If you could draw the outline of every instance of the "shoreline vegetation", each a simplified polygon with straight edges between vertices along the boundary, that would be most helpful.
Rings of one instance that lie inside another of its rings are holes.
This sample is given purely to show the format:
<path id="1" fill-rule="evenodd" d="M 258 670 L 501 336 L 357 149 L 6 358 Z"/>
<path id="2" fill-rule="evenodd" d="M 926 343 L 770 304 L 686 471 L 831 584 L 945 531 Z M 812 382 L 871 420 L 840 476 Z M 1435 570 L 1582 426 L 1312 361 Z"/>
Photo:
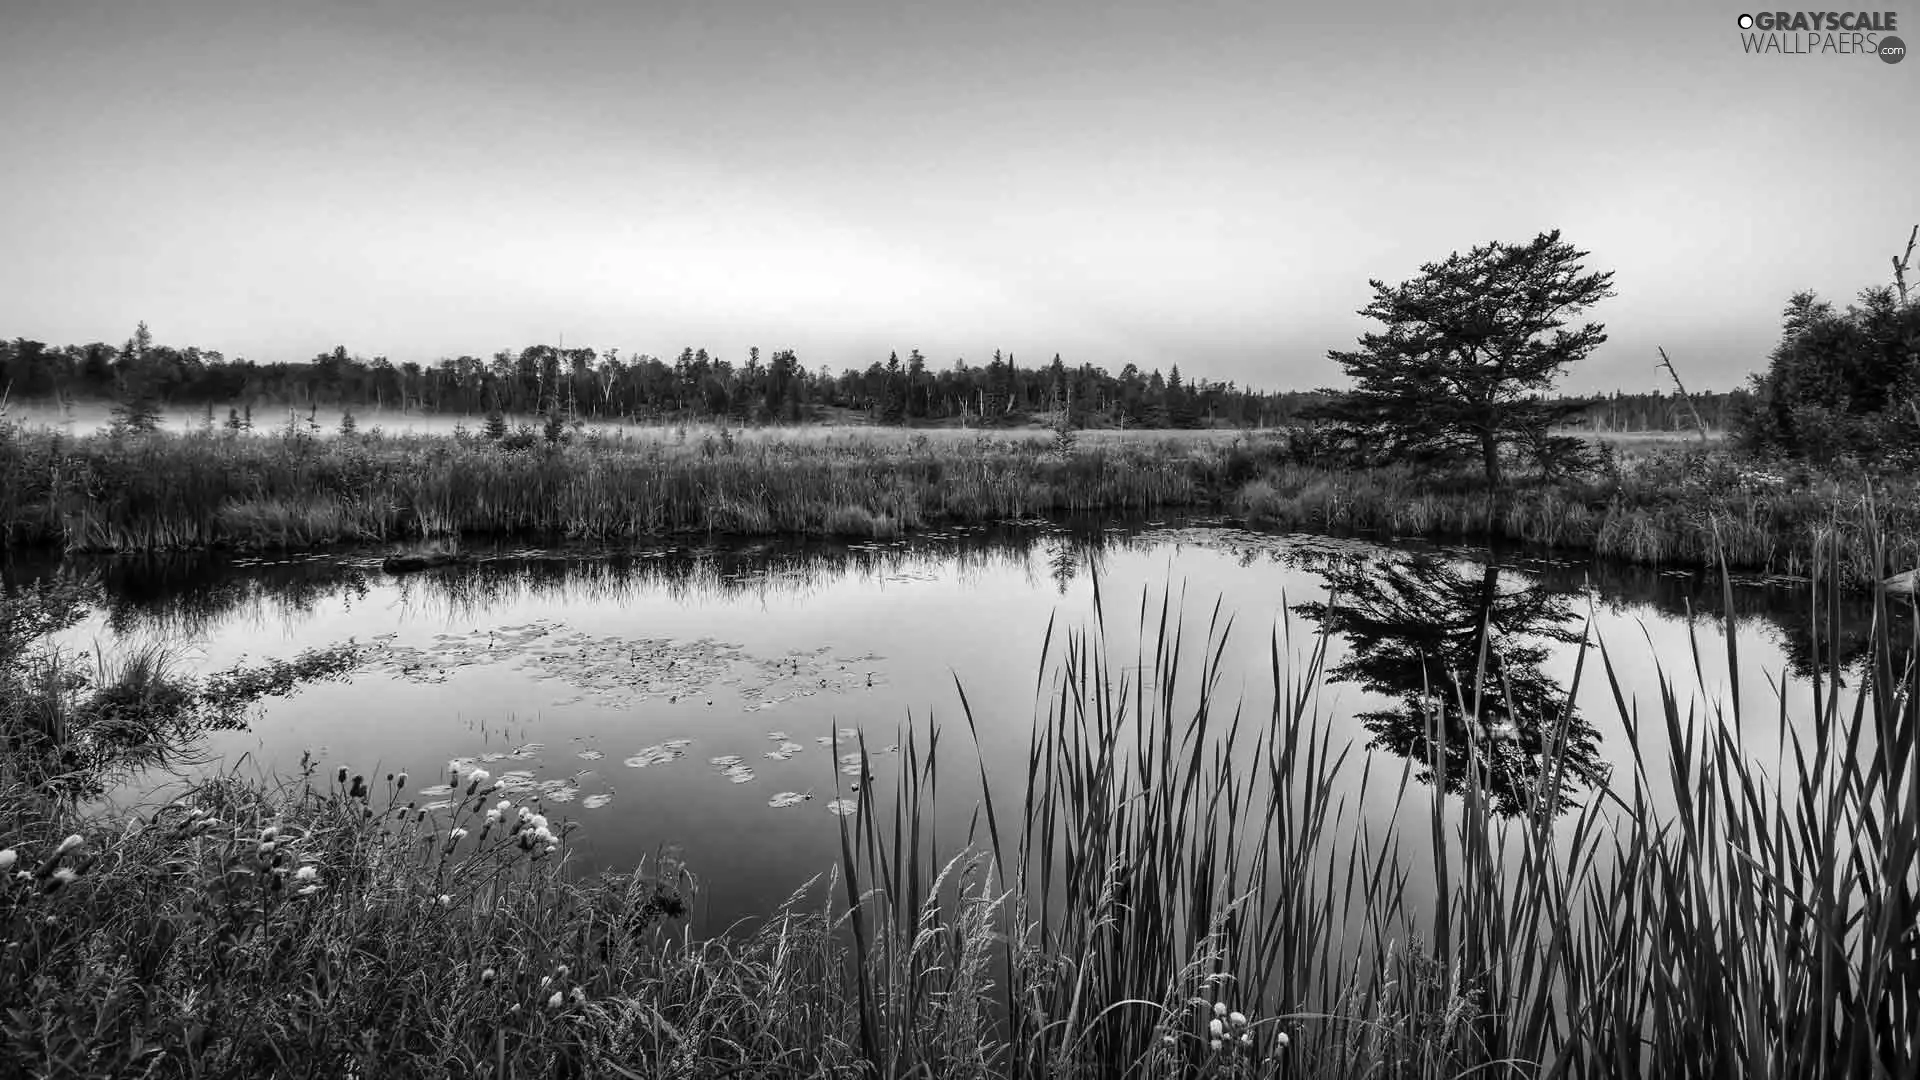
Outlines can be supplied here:
<path id="1" fill-rule="evenodd" d="M 985 431 L 801 427 L 675 427 L 506 434 L 390 435 L 374 430 L 324 435 L 293 424 L 276 433 L 140 433 L 79 436 L 15 425 L 0 432 L 0 538 L 6 547 L 54 548 L 73 553 L 139 553 L 201 549 L 311 549 L 337 544 L 388 544 L 439 551 L 469 537 L 617 543 L 686 533 L 892 538 L 926 527 L 1092 512 L 1121 515 L 1212 514 L 1258 529 L 1526 543 L 1642 564 L 1713 567 L 1804 579 L 1818 543 L 1837 553 L 1843 586 L 1860 587 L 1920 564 L 1920 485 L 1911 476 L 1791 462 L 1764 465 L 1724 443 L 1686 440 L 1600 441 L 1603 467 L 1579 479 L 1515 473 L 1493 488 L 1471 476 L 1393 464 L 1368 467 L 1322 464 L 1309 429 L 1231 432 Z M 1877 564 L 1863 541 L 1870 527 L 1885 537 L 1887 564 Z"/>
<path id="2" fill-rule="evenodd" d="M 1909 1075 L 1920 1063 L 1920 905 L 1909 880 L 1920 855 L 1920 673 L 1903 659 L 1920 647 L 1920 621 L 1877 590 L 1869 675 L 1857 689 L 1782 674 L 1794 693 L 1811 689 L 1809 723 L 1783 726 L 1782 747 L 1742 747 L 1743 712 L 1774 705 L 1724 697 L 1701 668 L 1663 672 L 1658 703 L 1628 701 L 1613 671 L 1637 652 L 1603 640 L 1580 645 L 1578 672 L 1610 685 L 1633 762 L 1582 803 L 1541 800 L 1514 817 L 1496 811 L 1494 789 L 1551 791 L 1573 761 L 1558 707 L 1520 718 L 1522 737 L 1448 723 L 1431 703 L 1425 760 L 1391 764 L 1334 740 L 1321 708 L 1328 640 L 1272 640 L 1272 715 L 1245 718 L 1219 687 L 1231 619 L 1189 636 L 1174 594 L 1107 604 L 1096 582 L 1093 611 L 1079 629 L 1049 627 L 1025 780 L 969 791 L 980 737 L 959 676 L 962 724 L 908 723 L 893 790 L 867 790 L 840 820 L 841 860 L 754 926 L 700 938 L 680 927 L 694 880 L 669 849 L 644 867 L 587 878 L 569 868 L 570 823 L 529 794 L 504 793 L 471 761 L 376 777 L 308 759 L 296 775 L 255 781 L 230 770 L 169 800 L 101 817 L 48 790 L 31 754 L 8 754 L 0 792 L 0 1033 L 15 1061 L 47 1076 L 538 1076 L 1369 1077 L 1696 1075 Z M 6 598 L 8 731 L 23 699 L 63 701 L 76 719 L 61 741 L 113 733 L 94 688 L 26 678 L 50 661 L 39 634 L 76 616 L 74 597 L 44 593 Z M 931 846 L 939 799 L 979 805 L 968 843 Z M 1403 828 L 1355 829 L 1349 800 L 1388 797 Z M 1487 680 L 1486 658 L 1454 693 L 1463 713 Z M 1793 783 L 1772 778 L 1787 759 L 1800 763 Z"/>

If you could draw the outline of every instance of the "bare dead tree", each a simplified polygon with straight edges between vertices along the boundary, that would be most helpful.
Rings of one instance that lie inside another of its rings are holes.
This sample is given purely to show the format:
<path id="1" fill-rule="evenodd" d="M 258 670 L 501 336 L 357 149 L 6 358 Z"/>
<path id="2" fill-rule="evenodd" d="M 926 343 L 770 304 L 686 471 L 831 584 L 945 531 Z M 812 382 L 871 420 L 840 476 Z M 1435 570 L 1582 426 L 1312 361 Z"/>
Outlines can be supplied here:
<path id="1" fill-rule="evenodd" d="M 1910 261 L 1916 245 L 1916 240 L 1920 240 L 1920 225 L 1916 225 L 1911 232 L 1903 255 L 1892 259 L 1896 288 L 1903 305 L 1908 301 L 1908 288 L 1905 275 L 1910 266 Z"/>
<path id="2" fill-rule="evenodd" d="M 1680 396 L 1685 401 L 1703 441 L 1708 441 L 1710 437 L 1707 428 L 1693 400 L 1686 390 L 1663 347 L 1657 347 L 1661 360 L 1661 366 L 1665 367 L 1676 387 Z"/>

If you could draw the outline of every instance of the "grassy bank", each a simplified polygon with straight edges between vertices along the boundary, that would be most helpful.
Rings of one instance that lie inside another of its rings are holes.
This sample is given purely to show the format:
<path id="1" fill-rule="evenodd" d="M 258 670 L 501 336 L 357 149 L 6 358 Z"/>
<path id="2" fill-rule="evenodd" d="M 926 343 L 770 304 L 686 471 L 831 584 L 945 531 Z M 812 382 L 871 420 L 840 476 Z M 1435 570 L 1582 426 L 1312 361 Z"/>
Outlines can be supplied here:
<path id="1" fill-rule="evenodd" d="M 682 532 L 889 537 L 922 527 L 1081 512 L 1133 515 L 1179 511 L 1229 513 L 1256 527 L 1524 541 L 1641 563 L 1711 565 L 1717 549 L 1738 569 L 1803 576 L 1822 540 L 1842 555 L 1842 581 L 1857 586 L 1883 575 L 1862 541 L 1870 521 L 1881 527 L 1892 571 L 1920 564 L 1920 484 L 1906 479 L 1809 471 L 1745 461 L 1723 447 L 1654 446 L 1623 449 L 1607 474 L 1581 481 L 1524 480 L 1491 493 L 1471 479 L 1429 476 L 1407 468 L 1344 470 L 1305 464 L 1284 433 L 1088 433 L 1061 439 L 1043 431 L 997 434 L 855 429 L 772 429 L 748 432 L 685 428 L 591 435 L 550 446 L 529 436 L 523 445 L 454 437 L 159 435 L 119 439 L 12 430 L 0 445 L 0 533 L 9 545 L 51 545 L 78 552 L 133 552 L 225 546 L 249 548 L 509 536 L 615 542 Z"/>
<path id="2" fill-rule="evenodd" d="M 1556 714 L 1523 718 L 1525 755 L 1494 749 L 1502 734 L 1432 721 L 1427 784 L 1412 765 L 1332 742 L 1320 705 L 1326 642 L 1273 643 L 1272 708 L 1249 715 L 1219 688 L 1230 625 L 1187 631 L 1177 605 L 1141 596 L 1135 630 L 1112 632 L 1100 599 L 1085 629 L 1049 633 L 1025 777 L 996 777 L 969 848 L 931 841 L 939 799 L 981 800 L 952 781 L 974 767 L 967 729 L 913 728 L 893 790 L 868 792 L 841 822 L 842 858 L 827 879 L 737 935 L 703 940 L 676 930 L 689 879 L 672 860 L 588 879 L 569 870 L 569 824 L 529 795 L 505 799 L 482 771 L 368 777 L 308 770 L 273 784 L 229 778 L 198 785 L 174 802 L 103 820 L 19 782 L 0 793 L 1 1031 L 13 1060 L 45 1076 L 1186 1076 L 1411 1077 L 1911 1075 L 1920 1065 L 1920 746 L 1920 673 L 1895 661 L 1920 645 L 1920 621 L 1880 593 L 1871 671 L 1856 701 L 1827 681 L 1813 686 L 1807 713 L 1786 718 L 1786 747 L 1743 745 L 1742 727 L 1777 704 L 1709 693 L 1706 674 L 1668 671 L 1657 703 L 1625 700 L 1612 670 L 1647 659 L 1630 643 L 1582 649 L 1580 672 L 1610 682 L 1634 762 L 1582 806 L 1499 817 L 1486 769 L 1524 769 L 1523 786 L 1548 791 L 1568 766 Z M 1356 808 L 1385 801 L 1393 826 L 1357 826 Z M 1466 740 L 1466 776 L 1450 785 L 1448 740 Z M 1708 709 L 1685 708 L 1677 680 L 1697 684 Z M 1494 692 L 1473 679 L 1448 694 Z"/>
<path id="3" fill-rule="evenodd" d="M 1267 470 L 1228 499 L 1228 510 L 1256 527 L 1364 532 L 1402 536 L 1491 536 L 1636 563 L 1713 567 L 1721 557 L 1734 569 L 1805 578 L 1810 576 L 1818 545 L 1839 559 L 1842 583 L 1857 587 L 1920 564 L 1920 485 L 1912 478 L 1832 474 L 1752 463 L 1722 449 L 1675 448 L 1629 456 L 1612 475 L 1592 480 L 1515 485 L 1491 497 L 1483 487 L 1437 484 L 1408 468 L 1357 471 L 1291 467 Z M 1884 561 L 1867 538 L 1876 529 L 1883 537 Z"/>

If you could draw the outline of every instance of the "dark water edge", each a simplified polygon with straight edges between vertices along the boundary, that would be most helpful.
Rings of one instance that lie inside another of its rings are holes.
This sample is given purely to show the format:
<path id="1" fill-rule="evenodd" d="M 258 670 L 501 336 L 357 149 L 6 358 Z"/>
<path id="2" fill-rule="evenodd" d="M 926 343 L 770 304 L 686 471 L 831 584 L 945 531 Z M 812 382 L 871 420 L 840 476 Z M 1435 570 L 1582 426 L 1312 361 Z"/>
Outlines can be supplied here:
<path id="1" fill-rule="evenodd" d="M 1737 623 L 1761 622 L 1784 641 L 1796 675 L 1809 673 L 1812 655 L 1837 656 L 1844 667 L 1864 656 L 1872 615 L 1871 598 L 1855 592 L 1828 597 L 1805 581 L 1734 572 L 1724 584 L 1717 569 L 1649 566 L 1503 540 L 1481 543 L 1247 529 L 1230 517 L 1169 515 L 1127 518 L 1093 514 L 928 529 L 894 539 L 852 542 L 804 536 L 688 535 L 640 545 L 466 541 L 457 549 L 471 561 L 405 573 L 405 586 L 454 604 L 480 604 L 505 587 L 536 590 L 663 586 L 689 598 L 778 585 L 803 588 L 848 572 L 908 562 L 1023 554 L 1044 546 L 1060 577 L 1068 580 L 1108 551 L 1164 542 L 1164 530 L 1205 529 L 1219 540 L 1245 542 L 1244 566 L 1272 556 L 1263 542 L 1292 538 L 1345 542 L 1404 553 L 1460 559 L 1528 574 L 1550 595 L 1590 594 L 1606 606 L 1645 606 L 1666 615 L 1724 620 L 1730 610 Z M 335 593 L 363 594 L 374 584 L 401 580 L 381 568 L 393 545 L 369 544 L 273 554 L 224 550 L 114 555 L 69 555 L 47 550 L 0 550 L 0 589 L 51 577 L 97 581 L 107 625 L 118 634 L 147 627 L 188 634 L 262 599 L 291 614 Z M 1837 604 L 1843 633 L 1838 643 L 1824 642 L 1825 606 Z"/>

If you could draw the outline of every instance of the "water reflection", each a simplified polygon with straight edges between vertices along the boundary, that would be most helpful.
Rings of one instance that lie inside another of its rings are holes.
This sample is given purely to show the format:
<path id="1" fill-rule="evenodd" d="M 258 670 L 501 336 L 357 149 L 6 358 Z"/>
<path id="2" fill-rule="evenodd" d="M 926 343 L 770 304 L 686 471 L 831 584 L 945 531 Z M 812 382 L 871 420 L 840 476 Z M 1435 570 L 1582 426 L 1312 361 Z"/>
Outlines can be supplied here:
<path id="1" fill-rule="evenodd" d="M 1310 574 L 1334 599 L 1293 606 L 1351 649 L 1329 675 L 1396 702 L 1356 717 L 1377 746 L 1424 764 L 1433 746 L 1433 720 L 1445 729 L 1449 788 L 1456 791 L 1472 769 L 1503 812 L 1558 811 L 1592 790 L 1600 774 L 1601 749 L 1593 726 L 1566 706 L 1567 693 L 1546 664 L 1578 640 L 1589 596 L 1601 613 L 1697 619 L 1710 634 L 1727 614 L 1729 596 L 1713 574 L 1673 572 L 1506 551 L 1261 534 L 1223 528 L 1091 520 L 937 530 L 896 542 L 849 544 L 796 540 L 682 542 L 628 549 L 475 549 L 476 563 L 394 578 L 381 571 L 379 551 L 268 558 L 207 555 L 155 559 L 15 560 L 0 565 L 0 581 L 9 585 L 50 574 L 91 576 L 99 582 L 99 610 L 112 633 L 200 637 L 237 618 L 298 620 L 323 606 L 379 605 L 386 616 L 477 617 L 538 600 L 572 614 L 595 605 L 620 607 L 662 597 L 690 608 L 722 601 L 829 593 L 847 580 L 912 583 L 950 574 L 963 584 L 995 574 L 1023 577 L 1028 589 L 1064 597 L 1084 582 L 1091 566 L 1111 555 L 1162 553 L 1188 544 L 1226 555 L 1248 571 L 1267 563 Z M 1872 608 L 1856 596 L 1832 598 L 1839 633 L 1830 635 L 1825 597 L 1817 614 L 1805 587 L 1770 588 L 1748 583 L 1731 591 L 1732 617 L 1778 641 L 1791 675 L 1861 681 Z M 1540 757 L 1564 719 L 1568 769 L 1547 792 L 1538 785 Z M 964 646 L 942 612 L 924 613 L 926 641 L 911 647 L 938 653 Z M 1467 723 L 1483 646 L 1487 673 L 1472 740 Z M 1906 650 L 1890 658 L 1896 673 L 1908 662 L 1911 638 L 1897 634 Z"/>
<path id="2" fill-rule="evenodd" d="M 1502 572 L 1492 561 L 1477 565 L 1428 555 L 1335 561 L 1320 571 L 1333 595 L 1330 602 L 1299 603 L 1292 609 L 1345 641 L 1351 654 L 1328 669 L 1328 681 L 1356 683 L 1368 691 L 1399 699 L 1395 706 L 1355 714 L 1378 746 L 1421 764 L 1429 782 L 1436 745 L 1443 747 L 1447 791 L 1461 791 L 1472 773 L 1490 794 L 1497 813 L 1512 814 L 1534 809 L 1553 814 L 1569 805 L 1577 792 L 1601 778 L 1596 734 L 1569 701 L 1566 689 L 1542 670 L 1555 644 L 1578 645 L 1585 629 L 1569 596 Z M 1542 768 L 1556 745 L 1563 746 L 1562 769 Z"/>

